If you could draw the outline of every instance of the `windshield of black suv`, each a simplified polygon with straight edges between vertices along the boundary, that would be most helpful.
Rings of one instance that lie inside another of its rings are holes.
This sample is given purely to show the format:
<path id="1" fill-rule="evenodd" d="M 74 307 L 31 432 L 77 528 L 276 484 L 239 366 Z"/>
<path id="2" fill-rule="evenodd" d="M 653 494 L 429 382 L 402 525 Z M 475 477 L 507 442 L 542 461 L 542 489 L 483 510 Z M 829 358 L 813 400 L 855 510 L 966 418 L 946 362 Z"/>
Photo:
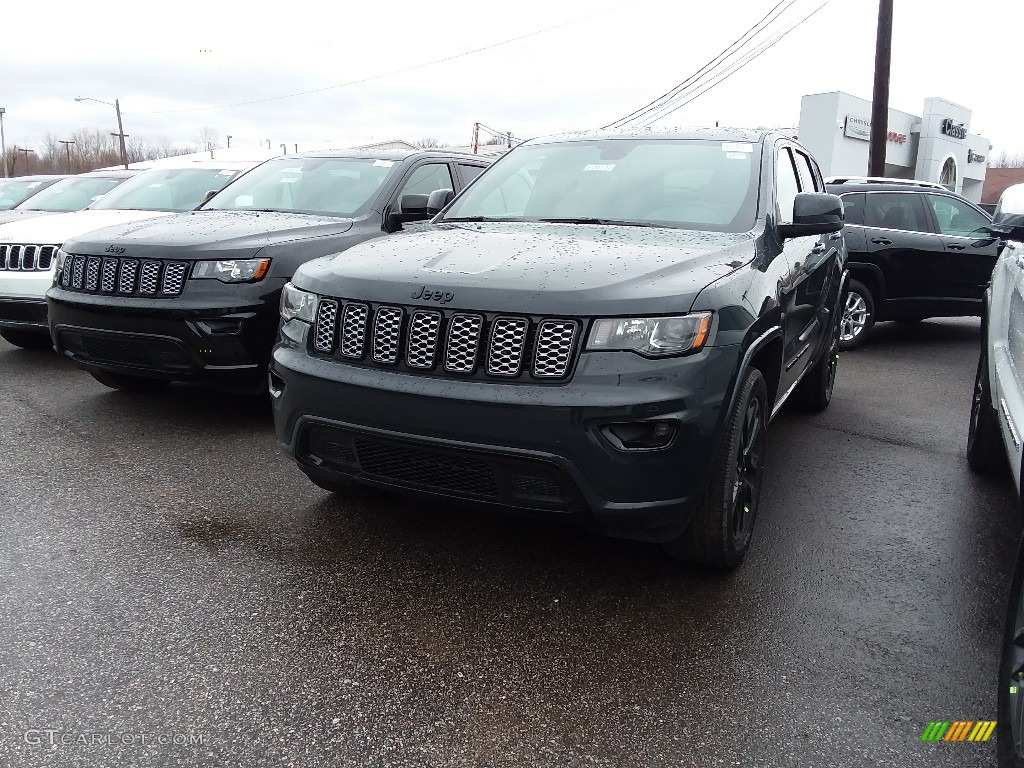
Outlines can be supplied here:
<path id="1" fill-rule="evenodd" d="M 145 210 L 183 212 L 197 209 L 209 191 L 220 189 L 239 173 L 238 170 L 204 167 L 198 168 L 154 169 L 142 173 L 124 182 L 92 205 L 90 209 L 109 210 Z"/>
<path id="2" fill-rule="evenodd" d="M 760 144 L 701 140 L 610 139 L 520 146 L 487 170 L 445 214 L 443 221 L 552 221 L 572 223 L 629 224 L 741 233 L 752 228 L 756 215 L 760 162 Z"/>
<path id="3" fill-rule="evenodd" d="M 123 178 L 109 178 L 88 177 L 84 178 L 70 178 L 59 181 L 33 196 L 17 207 L 21 210 L 48 211 L 57 212 L 70 212 L 80 210 L 91 204 L 122 182 Z"/>
<path id="4" fill-rule="evenodd" d="M 294 157 L 270 161 L 253 170 L 204 206 L 204 210 L 256 210 L 294 212 L 348 217 L 359 215 L 369 208 L 397 161 L 368 158 L 352 158 Z"/>
<path id="5" fill-rule="evenodd" d="M 9 210 L 23 201 L 30 195 L 36 192 L 39 187 L 45 185 L 45 181 L 37 180 L 33 181 L 29 180 L 8 179 L 0 179 L 0 210 Z"/>

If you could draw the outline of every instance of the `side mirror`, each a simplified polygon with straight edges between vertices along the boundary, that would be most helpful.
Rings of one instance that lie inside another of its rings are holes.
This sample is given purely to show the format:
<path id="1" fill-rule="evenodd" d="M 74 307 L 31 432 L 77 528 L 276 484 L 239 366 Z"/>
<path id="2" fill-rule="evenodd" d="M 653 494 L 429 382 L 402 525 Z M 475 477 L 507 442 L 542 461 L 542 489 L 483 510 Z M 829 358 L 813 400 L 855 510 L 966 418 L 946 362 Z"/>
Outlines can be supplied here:
<path id="1" fill-rule="evenodd" d="M 448 205 L 454 197 L 454 192 L 450 189 L 441 189 L 433 191 L 429 194 L 427 204 L 427 215 L 432 218 Z"/>
<path id="2" fill-rule="evenodd" d="M 779 234 L 782 239 L 818 235 L 839 232 L 843 229 L 845 216 L 842 201 L 838 196 L 826 193 L 798 193 L 795 198 L 792 223 L 778 225 Z"/>
<path id="3" fill-rule="evenodd" d="M 428 218 L 428 204 L 429 196 L 421 194 L 408 194 L 402 196 L 400 200 L 400 212 L 404 221 L 409 222 Z"/>
<path id="4" fill-rule="evenodd" d="M 215 189 L 207 191 L 202 200 L 200 205 L 204 205 L 208 202 L 220 191 Z"/>

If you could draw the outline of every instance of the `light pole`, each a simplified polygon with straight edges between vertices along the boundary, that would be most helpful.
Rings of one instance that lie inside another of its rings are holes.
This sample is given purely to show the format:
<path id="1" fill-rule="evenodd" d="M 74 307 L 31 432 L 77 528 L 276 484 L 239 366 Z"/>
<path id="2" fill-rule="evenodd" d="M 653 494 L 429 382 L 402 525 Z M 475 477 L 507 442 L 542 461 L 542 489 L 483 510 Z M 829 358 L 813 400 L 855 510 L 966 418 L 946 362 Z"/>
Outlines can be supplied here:
<path id="1" fill-rule="evenodd" d="M 119 129 L 117 134 L 111 134 L 119 137 L 120 151 L 122 163 L 127 170 L 128 165 L 125 141 L 126 135 L 123 130 L 123 126 L 119 100 L 115 99 L 114 103 L 104 101 L 88 97 L 76 97 L 75 102 L 89 101 L 93 101 L 115 107 Z"/>
<path id="2" fill-rule="evenodd" d="M 230 148 L 231 144 L 232 135 L 227 135 L 227 148 Z"/>
<path id="3" fill-rule="evenodd" d="M 286 144 L 283 143 L 279 146 L 281 146 L 283 153 L 283 154 L 287 154 Z"/>
<path id="4" fill-rule="evenodd" d="M 70 145 L 76 144 L 76 141 L 72 140 L 60 140 L 57 142 L 65 145 L 67 161 L 67 171 L 70 175 L 71 171 Z"/>
<path id="5" fill-rule="evenodd" d="M 8 171 L 6 157 L 6 151 L 3 124 L 3 117 L 5 113 L 5 108 L 0 107 L 0 162 L 3 166 L 3 177 L 8 178 Z"/>

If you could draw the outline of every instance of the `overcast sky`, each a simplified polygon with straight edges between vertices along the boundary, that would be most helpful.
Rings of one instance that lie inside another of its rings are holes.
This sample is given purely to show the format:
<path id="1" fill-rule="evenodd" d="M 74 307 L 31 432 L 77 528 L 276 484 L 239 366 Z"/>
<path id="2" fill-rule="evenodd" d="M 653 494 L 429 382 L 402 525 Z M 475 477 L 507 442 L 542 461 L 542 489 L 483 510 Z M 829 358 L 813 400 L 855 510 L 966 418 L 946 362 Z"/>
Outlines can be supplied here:
<path id="1" fill-rule="evenodd" d="M 204 127 L 220 137 L 233 134 L 232 146 L 257 145 L 348 146 L 373 140 L 435 138 L 451 144 L 469 144 L 474 120 L 522 137 L 601 126 L 633 111 L 694 73 L 764 15 L 778 0 L 626 0 L 508 0 L 329 3 L 294 0 L 284 3 L 177 0 L 171 3 L 49 0 L 45 3 L 6 3 L 3 14 L 5 34 L 0 51 L 0 106 L 5 107 L 6 145 L 34 146 L 49 132 L 60 138 L 80 127 L 117 130 L 113 108 L 93 102 L 75 103 L 76 95 L 122 103 L 126 133 L 145 140 L 194 141 Z M 973 109 L 971 131 L 988 137 L 997 149 L 1024 153 L 1021 52 L 999 38 L 1001 29 L 1017 40 L 1024 21 L 1024 4 L 1018 0 L 896 0 L 890 106 L 919 115 L 925 98 L 939 95 Z M 832 0 L 816 15 L 752 63 L 658 125 L 797 126 L 802 94 L 840 90 L 871 99 L 877 3 L 873 0 Z M 821 0 L 797 0 L 759 40 L 780 33 L 821 4 Z M 239 106 L 225 106 L 366 79 L 370 81 L 296 97 Z M 398 74 L 387 74 L 518 37 L 527 37 L 480 52 Z"/>

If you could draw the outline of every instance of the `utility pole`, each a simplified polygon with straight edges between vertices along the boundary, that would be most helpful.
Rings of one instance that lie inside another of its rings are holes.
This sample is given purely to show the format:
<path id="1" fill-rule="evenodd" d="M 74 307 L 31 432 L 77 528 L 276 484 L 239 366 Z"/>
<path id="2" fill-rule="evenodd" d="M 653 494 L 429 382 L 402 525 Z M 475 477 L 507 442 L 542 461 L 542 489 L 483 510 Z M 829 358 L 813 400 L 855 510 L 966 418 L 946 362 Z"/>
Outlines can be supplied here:
<path id="1" fill-rule="evenodd" d="M 34 153 L 34 150 L 30 149 L 26 149 L 14 147 L 16 152 L 20 152 L 24 154 L 26 170 L 26 175 L 30 169 L 29 165 L 28 156 L 30 153 Z"/>
<path id="2" fill-rule="evenodd" d="M 125 141 L 126 135 L 123 130 L 123 126 L 121 112 L 119 105 L 119 100 L 115 98 L 115 107 L 118 123 L 121 159 L 125 169 L 128 170 L 128 164 Z"/>
<path id="3" fill-rule="evenodd" d="M 473 154 L 477 154 L 479 145 L 479 130 L 480 124 L 476 121 L 473 128 L 472 151 Z"/>
<path id="4" fill-rule="evenodd" d="M 230 148 L 231 144 L 232 135 L 227 135 L 227 148 Z"/>
<path id="5" fill-rule="evenodd" d="M 880 177 L 885 175 L 885 161 L 888 126 L 888 116 L 893 10 L 893 0 L 879 0 L 879 9 L 876 42 L 874 84 L 872 106 L 868 175 Z"/>
<path id="6" fill-rule="evenodd" d="M 5 108 L 0 107 L 0 162 L 3 166 L 3 177 L 8 178 L 8 169 L 7 165 L 5 141 L 3 125 L 3 117 L 5 113 Z"/>
<path id="7" fill-rule="evenodd" d="M 287 150 L 286 146 L 288 146 L 284 143 L 283 142 L 280 146 L 282 149 L 283 154 L 287 155 Z"/>
<path id="8" fill-rule="evenodd" d="M 271 141 L 270 139 L 266 139 L 267 143 L 268 150 L 272 149 L 271 148 Z"/>
<path id="9" fill-rule="evenodd" d="M 70 145 L 76 144 L 76 141 L 72 140 L 60 140 L 57 142 L 64 145 L 66 150 L 67 166 L 67 173 L 70 174 L 71 170 Z"/>

